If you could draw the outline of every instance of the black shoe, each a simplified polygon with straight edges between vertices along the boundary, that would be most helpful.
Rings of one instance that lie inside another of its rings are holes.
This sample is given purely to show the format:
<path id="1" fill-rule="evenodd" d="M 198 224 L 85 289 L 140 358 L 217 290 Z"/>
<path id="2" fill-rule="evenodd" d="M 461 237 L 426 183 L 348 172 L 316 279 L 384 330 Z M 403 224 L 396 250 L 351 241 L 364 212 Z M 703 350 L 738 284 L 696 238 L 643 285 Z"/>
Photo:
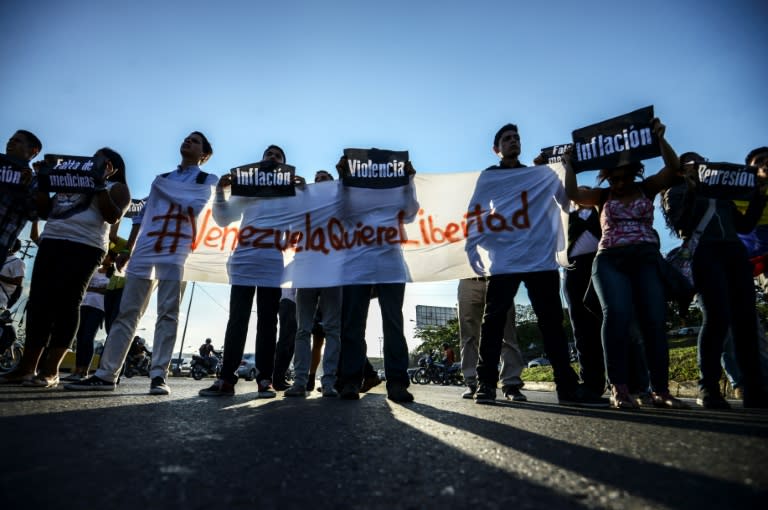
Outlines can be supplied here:
<path id="1" fill-rule="evenodd" d="M 408 391 L 406 386 L 402 384 L 394 384 L 387 388 L 387 398 L 395 402 L 401 403 L 405 403 L 412 402 L 414 399 L 413 395 Z"/>
<path id="2" fill-rule="evenodd" d="M 284 380 L 278 380 L 272 384 L 273 389 L 277 391 L 284 391 L 291 386 L 288 382 L 283 379 Z"/>
<path id="3" fill-rule="evenodd" d="M 477 390 L 474 395 L 475 402 L 479 404 L 491 404 L 495 402 L 496 396 L 496 387 L 484 383 L 480 383 Z"/>
<path id="4" fill-rule="evenodd" d="M 475 394 L 477 390 L 477 385 L 475 384 L 468 384 L 466 389 L 462 394 L 462 398 L 465 399 L 473 399 Z"/>
<path id="5" fill-rule="evenodd" d="M 234 389 L 234 385 L 222 379 L 219 379 L 214 382 L 212 386 L 208 388 L 199 390 L 198 394 L 201 396 L 211 397 L 226 396 L 234 396 L 235 392 Z"/>
<path id="6" fill-rule="evenodd" d="M 94 375 L 86 379 L 83 379 L 79 381 L 67 384 L 64 387 L 65 390 L 82 391 L 115 391 L 116 384 L 104 380 L 99 378 Z"/>
<path id="7" fill-rule="evenodd" d="M 166 383 L 164 378 L 160 376 L 157 376 L 153 378 L 152 377 L 149 393 L 153 395 L 170 395 L 170 390 Z"/>
<path id="8" fill-rule="evenodd" d="M 730 405 L 721 394 L 719 390 L 713 391 L 703 387 L 699 392 L 699 395 L 697 399 L 697 404 L 707 409 L 731 409 Z"/>
<path id="9" fill-rule="evenodd" d="M 525 402 L 529 399 L 520 391 L 520 386 L 514 385 L 510 385 L 502 387 L 502 392 L 505 398 L 512 401 L 519 402 Z"/>
<path id="10" fill-rule="evenodd" d="M 343 400 L 357 400 L 360 398 L 359 391 L 359 387 L 352 383 L 345 383 L 339 393 L 339 397 Z"/>
<path id="11" fill-rule="evenodd" d="M 601 396 L 597 395 L 583 385 L 577 385 L 572 390 L 558 391 L 558 400 L 560 405 L 567 405 L 581 407 L 602 408 L 606 408 L 610 406 L 610 403 L 608 399 Z"/>

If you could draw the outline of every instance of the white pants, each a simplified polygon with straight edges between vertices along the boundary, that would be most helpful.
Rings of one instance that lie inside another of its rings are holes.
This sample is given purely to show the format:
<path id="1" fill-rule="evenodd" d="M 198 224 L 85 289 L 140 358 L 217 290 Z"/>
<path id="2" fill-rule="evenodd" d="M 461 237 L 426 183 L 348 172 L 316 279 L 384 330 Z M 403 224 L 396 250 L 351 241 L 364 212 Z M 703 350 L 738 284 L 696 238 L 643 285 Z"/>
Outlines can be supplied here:
<path id="1" fill-rule="evenodd" d="M 117 379 L 140 321 L 145 312 L 154 288 L 158 287 L 157 306 L 157 318 L 152 349 L 152 364 L 150 368 L 150 378 L 159 376 L 166 378 L 177 336 L 179 309 L 186 283 L 174 280 L 153 280 L 129 277 L 126 281 L 120 304 L 120 311 L 112 325 L 102 353 L 99 368 L 94 374 L 101 379 L 113 382 Z"/>

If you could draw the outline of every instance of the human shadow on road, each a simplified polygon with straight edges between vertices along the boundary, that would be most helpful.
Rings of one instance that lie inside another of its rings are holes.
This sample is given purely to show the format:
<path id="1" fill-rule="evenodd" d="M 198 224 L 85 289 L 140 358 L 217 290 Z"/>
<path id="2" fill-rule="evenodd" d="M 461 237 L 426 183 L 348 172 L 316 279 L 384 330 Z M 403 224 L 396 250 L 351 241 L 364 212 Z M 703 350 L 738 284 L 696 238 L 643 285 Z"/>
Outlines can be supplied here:
<path id="1" fill-rule="evenodd" d="M 409 409 L 429 419 L 464 430 L 541 460 L 581 474 L 586 477 L 626 491 L 633 495 L 677 508 L 750 508 L 758 501 L 768 497 L 768 491 L 679 468 L 663 463 L 631 457 L 624 453 L 614 453 L 563 440 L 509 425 L 461 413 L 444 410 L 416 402 Z M 650 441 L 643 442 L 636 455 L 653 457 L 652 452 L 643 449 L 658 447 L 660 453 L 677 448 L 675 440 L 668 432 L 659 433 Z M 557 414 L 577 415 L 611 419 L 611 412 L 589 411 L 562 408 L 557 406 Z M 541 404 L 523 406 L 538 411 L 554 412 L 553 406 Z M 606 445 L 613 441 L 622 441 L 621 423 L 617 422 L 616 436 L 606 439 Z M 650 425 L 665 425 L 648 416 L 644 421 Z M 631 449 L 632 436 L 626 435 L 627 449 Z M 691 453 L 679 449 L 675 454 L 685 457 Z M 590 425 L 586 419 L 580 423 L 574 421 L 573 426 Z M 591 442 L 596 439 L 585 429 L 584 434 Z M 552 420 L 542 421 L 544 426 Z M 637 418 L 638 423 L 642 423 L 643 419 Z M 620 420 L 623 415 L 612 419 Z"/>
<path id="2" fill-rule="evenodd" d="M 90 393 L 91 401 L 65 392 L 51 392 L 45 398 L 57 398 L 67 409 L 52 412 L 49 401 L 38 409 L 39 414 L 2 417 L 0 423 L 14 443 L 13 468 L 0 477 L 0 489 L 9 508 L 48 508 L 57 505 L 94 509 L 108 503 L 112 510 L 143 508 L 312 508 L 317 509 L 466 508 L 471 506 L 494 509 L 522 506 L 586 509 L 581 497 L 566 494 L 545 484 L 533 482 L 490 465 L 396 419 L 383 393 L 369 393 L 356 403 L 324 398 L 254 400 L 254 392 L 214 399 L 122 395 L 122 400 Z"/>

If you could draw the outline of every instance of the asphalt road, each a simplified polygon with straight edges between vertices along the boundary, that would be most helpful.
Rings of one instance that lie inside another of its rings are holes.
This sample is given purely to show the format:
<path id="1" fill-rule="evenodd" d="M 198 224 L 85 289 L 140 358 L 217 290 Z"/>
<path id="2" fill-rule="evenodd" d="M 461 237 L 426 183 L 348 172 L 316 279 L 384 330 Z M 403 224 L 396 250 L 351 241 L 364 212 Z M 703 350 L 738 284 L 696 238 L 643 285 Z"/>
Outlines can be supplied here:
<path id="1" fill-rule="evenodd" d="M 239 382 L 235 398 L 199 398 L 196 391 L 213 381 L 171 378 L 171 396 L 149 396 L 147 378 L 126 379 L 115 393 L 87 393 L 0 386 L 0 435 L 6 456 L 0 479 L 2 509 L 222 509 L 404 509 L 637 508 L 768 508 L 768 412 L 737 409 L 726 411 L 644 409 L 640 411 L 588 410 L 556 405 L 553 393 L 528 391 L 529 403 L 483 406 L 459 398 L 461 387 L 411 386 L 417 401 L 402 406 L 388 401 L 382 384 L 357 402 L 323 398 L 316 393 L 307 399 L 256 399 L 256 383 Z"/>

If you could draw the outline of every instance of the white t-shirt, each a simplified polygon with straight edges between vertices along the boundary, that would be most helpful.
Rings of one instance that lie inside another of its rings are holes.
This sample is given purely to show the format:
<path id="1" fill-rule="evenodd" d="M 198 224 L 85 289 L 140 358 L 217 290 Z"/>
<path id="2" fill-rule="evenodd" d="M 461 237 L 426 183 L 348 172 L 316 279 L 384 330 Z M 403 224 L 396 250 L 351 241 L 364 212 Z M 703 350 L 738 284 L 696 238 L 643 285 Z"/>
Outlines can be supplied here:
<path id="1" fill-rule="evenodd" d="M 89 306 L 104 311 L 104 295 L 105 294 L 91 291 L 87 291 L 80 306 Z M 103 273 L 97 270 L 93 275 L 89 283 L 88 287 L 91 288 L 106 289 L 110 279 Z"/>
<path id="2" fill-rule="evenodd" d="M 6 259 L 0 271 L 0 275 L 10 278 L 16 278 L 20 276 L 24 277 L 25 269 L 25 263 L 15 255 L 9 255 Z M 0 308 L 6 308 L 10 295 L 15 291 L 17 286 L 6 282 L 0 282 Z"/>

